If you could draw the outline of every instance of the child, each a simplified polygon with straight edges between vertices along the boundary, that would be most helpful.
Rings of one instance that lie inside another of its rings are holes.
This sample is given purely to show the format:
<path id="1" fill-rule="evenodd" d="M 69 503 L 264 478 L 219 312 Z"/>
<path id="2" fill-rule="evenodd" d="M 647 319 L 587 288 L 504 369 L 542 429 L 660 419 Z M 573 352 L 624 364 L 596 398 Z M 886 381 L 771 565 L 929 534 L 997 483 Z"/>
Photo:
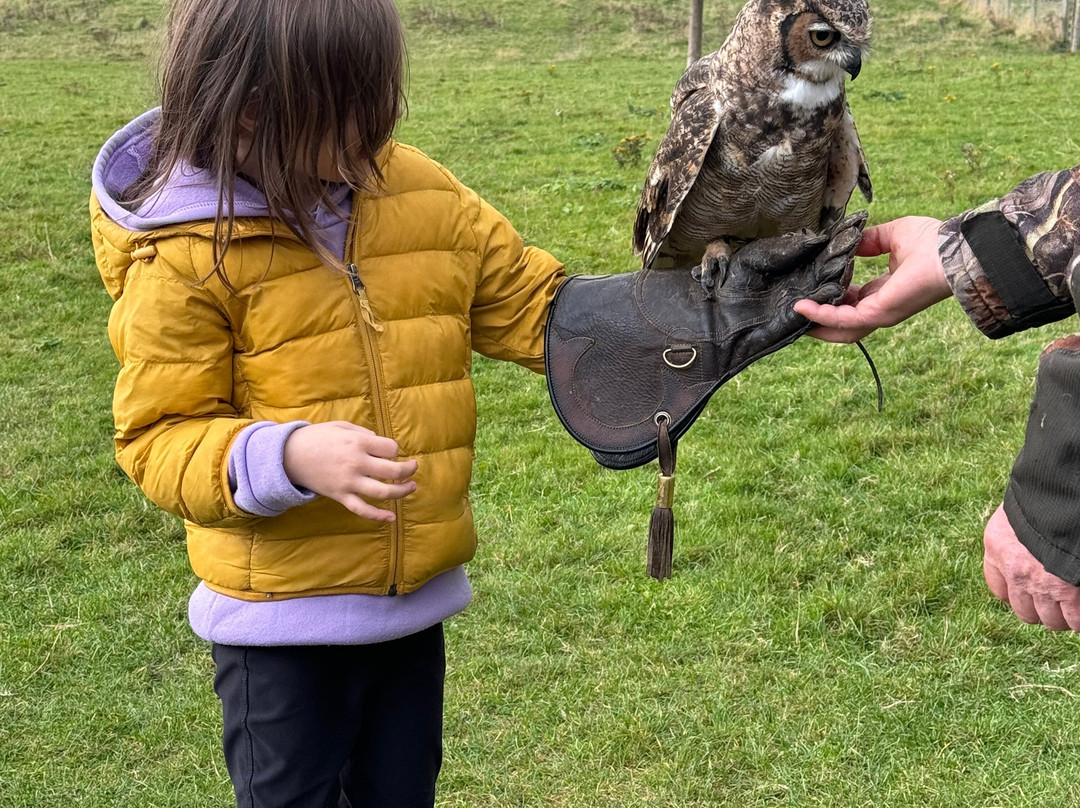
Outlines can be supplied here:
<path id="1" fill-rule="evenodd" d="M 843 304 L 831 307 L 806 300 L 794 304 L 797 311 L 821 325 L 810 333 L 829 341 L 852 342 L 881 327 L 889 327 L 954 294 L 976 327 L 993 339 L 1075 315 L 1080 304 L 1080 279 L 1075 274 L 1080 245 L 1080 169 L 1034 175 L 1002 197 L 945 221 L 924 217 L 906 217 L 866 230 L 858 254 L 869 256 L 890 254 L 889 271 L 861 287 L 851 286 Z M 993 594 L 1008 603 L 1020 619 L 1056 630 L 1080 630 L 1080 395 L 1080 337 L 1074 335 L 1054 341 L 1041 356 L 1024 446 L 1013 467 L 1003 502 L 992 515 L 984 531 L 984 576 Z"/>
<path id="2" fill-rule="evenodd" d="M 94 165 L 91 216 L 97 263 L 113 303 L 109 335 L 121 365 L 114 398 L 117 460 L 151 500 L 185 519 L 189 557 L 200 581 L 188 612 L 194 632 L 213 643 L 228 768 L 240 806 L 431 806 L 440 763 L 444 663 L 442 621 L 466 607 L 472 594 L 461 565 L 474 555 L 475 537 L 468 496 L 477 412 L 469 373 L 472 350 L 541 370 L 543 321 L 564 270 L 549 254 L 525 246 L 504 218 L 425 155 L 390 139 L 402 107 L 403 43 L 392 0 L 177 0 L 171 14 L 160 107 L 135 119 L 106 143 Z"/>

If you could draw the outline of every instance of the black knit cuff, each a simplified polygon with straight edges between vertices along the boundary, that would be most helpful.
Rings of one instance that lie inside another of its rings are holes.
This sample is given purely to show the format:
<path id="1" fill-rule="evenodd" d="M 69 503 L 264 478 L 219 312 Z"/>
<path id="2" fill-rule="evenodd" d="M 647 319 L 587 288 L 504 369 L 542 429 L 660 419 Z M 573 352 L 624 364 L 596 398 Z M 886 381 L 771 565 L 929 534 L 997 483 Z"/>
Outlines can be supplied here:
<path id="1" fill-rule="evenodd" d="M 1080 584 L 1080 337 L 1070 337 L 1057 343 L 1045 352 L 1040 361 L 1035 394 L 1028 421 L 1024 445 L 1014 465 L 1005 496 L 1004 507 L 1010 523 L 1022 543 L 1043 565 L 1047 571 L 1072 584 Z"/>

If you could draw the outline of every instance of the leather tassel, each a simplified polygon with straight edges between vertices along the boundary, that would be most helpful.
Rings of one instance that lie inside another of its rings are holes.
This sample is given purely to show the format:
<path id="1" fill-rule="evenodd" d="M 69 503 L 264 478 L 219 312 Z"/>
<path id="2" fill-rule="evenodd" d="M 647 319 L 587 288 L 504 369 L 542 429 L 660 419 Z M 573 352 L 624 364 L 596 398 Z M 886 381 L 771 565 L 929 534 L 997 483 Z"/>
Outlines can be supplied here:
<path id="1" fill-rule="evenodd" d="M 647 573 L 659 581 L 671 576 L 674 535 L 674 518 L 671 506 L 671 497 L 673 492 L 674 478 L 661 474 L 658 483 L 659 492 L 656 505 L 653 510 L 650 522 L 647 558 Z"/>
<path id="2" fill-rule="evenodd" d="M 657 489 L 657 499 L 650 521 L 647 555 L 647 573 L 659 581 L 671 577 L 674 539 L 674 517 L 672 508 L 674 495 L 675 473 L 675 447 L 669 436 L 667 425 L 668 417 L 666 413 L 660 413 L 656 419 L 658 426 L 658 450 L 660 470 Z"/>

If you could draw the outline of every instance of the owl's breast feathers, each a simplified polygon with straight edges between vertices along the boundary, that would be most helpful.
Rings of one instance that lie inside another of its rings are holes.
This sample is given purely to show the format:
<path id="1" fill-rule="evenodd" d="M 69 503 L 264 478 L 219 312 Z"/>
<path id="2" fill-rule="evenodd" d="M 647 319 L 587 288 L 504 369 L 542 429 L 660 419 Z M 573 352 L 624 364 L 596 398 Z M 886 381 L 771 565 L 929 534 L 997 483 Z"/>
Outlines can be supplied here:
<path id="1" fill-rule="evenodd" d="M 752 239 L 803 229 L 820 230 L 842 211 L 857 183 L 869 198 L 869 178 L 841 84 L 832 98 L 813 106 L 794 101 L 782 74 L 721 69 L 722 50 L 693 64 L 678 82 L 672 95 L 673 117 L 653 162 L 640 201 L 634 232 L 634 247 L 648 267 L 660 253 L 695 262 L 706 244 L 718 238 Z"/>
<path id="2" fill-rule="evenodd" d="M 723 87 L 719 136 L 714 140 L 714 144 L 733 144 L 745 154 L 747 162 L 752 164 L 780 143 L 791 143 L 794 150 L 824 160 L 829 144 L 836 135 L 845 107 L 844 95 L 842 91 L 829 104 L 811 108 L 777 102 L 777 96 L 761 86 L 747 86 L 743 83 L 726 83 Z"/>

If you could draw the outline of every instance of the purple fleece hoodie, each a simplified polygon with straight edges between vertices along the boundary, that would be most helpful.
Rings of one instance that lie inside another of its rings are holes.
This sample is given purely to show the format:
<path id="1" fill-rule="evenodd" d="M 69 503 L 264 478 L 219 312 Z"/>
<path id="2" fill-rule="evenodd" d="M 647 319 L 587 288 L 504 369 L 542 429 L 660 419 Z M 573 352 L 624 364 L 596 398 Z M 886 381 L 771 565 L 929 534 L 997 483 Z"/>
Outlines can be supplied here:
<path id="1" fill-rule="evenodd" d="M 284 600 L 250 602 L 225 596 L 200 583 L 189 600 L 189 620 L 195 633 L 204 639 L 227 645 L 321 645 L 366 644 L 399 638 L 423 630 L 463 610 L 471 600 L 471 588 L 462 566 L 440 575 L 412 593 L 397 596 L 359 595 L 316 596 Z M 93 189 L 105 213 L 124 228 L 139 231 L 216 217 L 218 192 L 208 172 L 186 165 L 179 167 L 155 196 L 135 208 L 118 202 L 124 190 L 137 180 L 147 165 L 159 112 L 156 108 L 135 119 L 108 140 L 95 161 L 92 177 Z M 299 421 L 282 424 L 259 422 L 240 432 L 229 454 L 229 476 L 236 503 L 243 510 L 256 516 L 273 516 L 316 497 L 314 493 L 295 487 L 284 472 L 282 461 L 284 444 L 290 434 L 307 423 Z M 339 256 L 344 255 L 352 197 L 347 185 L 332 186 L 330 200 L 342 215 L 321 206 L 315 213 L 318 237 Z M 255 186 L 237 177 L 233 214 L 240 216 L 269 216 L 264 196 Z"/>

